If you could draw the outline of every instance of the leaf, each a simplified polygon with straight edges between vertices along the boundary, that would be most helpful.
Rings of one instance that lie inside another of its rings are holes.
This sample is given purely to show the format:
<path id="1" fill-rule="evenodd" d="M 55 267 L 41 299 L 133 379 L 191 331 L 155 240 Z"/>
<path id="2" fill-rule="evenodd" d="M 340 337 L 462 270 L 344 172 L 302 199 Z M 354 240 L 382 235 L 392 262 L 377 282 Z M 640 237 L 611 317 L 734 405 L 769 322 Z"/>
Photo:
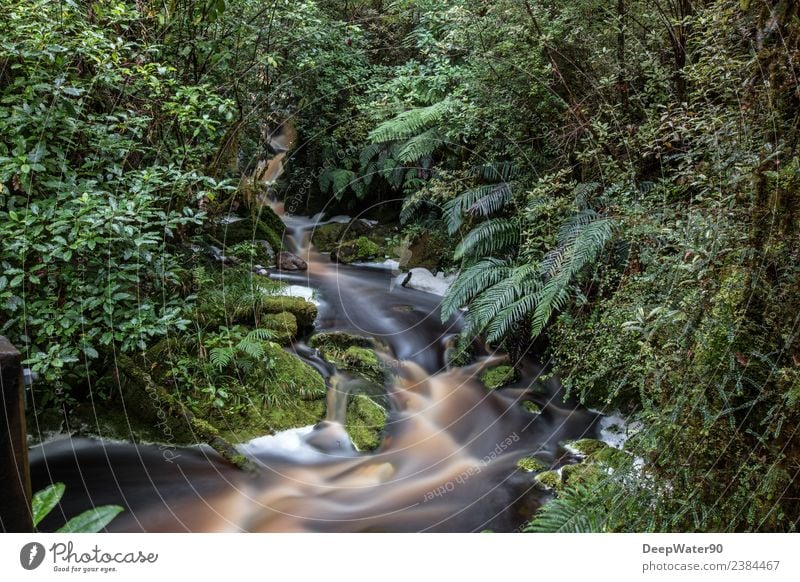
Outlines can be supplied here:
<path id="1" fill-rule="evenodd" d="M 32 511 L 33 525 L 37 526 L 43 518 L 47 516 L 58 503 L 63 496 L 65 489 L 65 485 L 59 482 L 51 485 L 46 488 L 35 493 L 32 500 Z"/>
<path id="2" fill-rule="evenodd" d="M 100 531 L 114 519 L 117 515 L 123 511 L 123 507 L 115 505 L 107 505 L 88 510 L 71 519 L 63 526 L 56 531 L 59 533 L 95 533 Z"/>

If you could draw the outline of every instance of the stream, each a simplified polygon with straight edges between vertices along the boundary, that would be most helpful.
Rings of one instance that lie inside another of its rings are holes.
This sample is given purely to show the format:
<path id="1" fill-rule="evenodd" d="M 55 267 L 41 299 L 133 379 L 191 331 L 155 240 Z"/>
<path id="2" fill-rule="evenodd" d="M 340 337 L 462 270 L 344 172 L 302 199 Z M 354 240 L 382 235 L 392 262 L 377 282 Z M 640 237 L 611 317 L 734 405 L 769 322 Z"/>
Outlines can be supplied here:
<path id="1" fill-rule="evenodd" d="M 320 308 L 314 331 L 344 331 L 374 338 L 387 348 L 380 355 L 395 379 L 385 388 L 388 418 L 381 446 L 366 454 L 355 449 L 342 425 L 348 394 L 364 389 L 362 383 L 340 374 L 302 341 L 291 348 L 328 379 L 327 418 L 313 427 L 299 428 L 253 440 L 240 447 L 263 471 L 253 476 L 233 468 L 207 446 L 180 448 L 165 457 L 163 447 L 77 438 L 56 440 L 30 449 L 34 491 L 58 480 L 66 484 L 66 493 L 58 509 L 42 524 L 45 530 L 94 505 L 116 503 L 126 510 L 108 526 L 108 531 L 195 532 L 245 531 L 280 532 L 438 532 L 516 531 L 551 494 L 536 483 L 534 474 L 517 468 L 518 460 L 532 455 L 553 469 L 578 460 L 562 445 L 567 440 L 598 437 L 600 416 L 564 399 L 558 380 L 539 381 L 542 369 L 532 361 L 522 362 L 520 379 L 506 388 L 489 392 L 477 379 L 483 368 L 502 362 L 503 354 L 483 352 L 476 363 L 462 368 L 447 369 L 445 352 L 462 325 L 457 317 L 442 325 L 439 312 L 439 296 L 401 286 L 391 271 L 377 266 L 340 265 L 317 252 L 309 242 L 314 220 L 286 215 L 285 245 L 308 263 L 308 271 L 269 273 L 274 278 L 315 289 Z M 521 405 L 527 400 L 537 404 L 542 413 L 531 413 Z"/>

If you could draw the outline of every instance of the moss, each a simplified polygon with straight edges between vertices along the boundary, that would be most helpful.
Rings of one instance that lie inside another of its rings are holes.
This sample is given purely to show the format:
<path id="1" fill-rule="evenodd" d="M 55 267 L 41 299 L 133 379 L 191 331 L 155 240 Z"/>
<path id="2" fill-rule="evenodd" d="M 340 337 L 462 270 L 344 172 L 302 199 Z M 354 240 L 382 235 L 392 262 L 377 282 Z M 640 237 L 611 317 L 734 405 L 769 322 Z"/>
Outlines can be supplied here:
<path id="1" fill-rule="evenodd" d="M 517 461 L 516 466 L 521 470 L 527 472 L 532 472 L 543 471 L 547 469 L 547 465 L 543 462 L 535 457 L 529 456 L 531 457 L 525 457 Z"/>
<path id="2" fill-rule="evenodd" d="M 312 232 L 311 237 L 311 241 L 318 251 L 323 252 L 332 252 L 337 245 L 346 229 L 346 225 L 338 223 L 330 223 L 316 227 Z"/>
<path id="3" fill-rule="evenodd" d="M 516 376 L 516 372 L 512 366 L 506 365 L 502 365 L 488 369 L 481 374 L 480 378 L 484 385 L 491 390 L 503 387 L 514 381 Z"/>
<path id="4" fill-rule="evenodd" d="M 325 417 L 325 404 L 323 400 L 314 400 L 308 401 L 298 400 L 293 402 L 276 407 L 271 407 L 265 410 L 257 407 L 251 407 L 245 414 L 229 414 L 217 422 L 222 436 L 233 442 L 244 442 L 263 435 L 316 424 Z"/>
<path id="5" fill-rule="evenodd" d="M 263 381 L 263 384 L 254 386 L 254 389 L 265 391 L 276 396 L 287 395 L 292 399 L 296 398 L 311 400 L 323 397 L 326 393 L 326 385 L 321 375 L 312 367 L 295 355 L 281 348 L 276 344 L 268 342 L 265 351 L 265 359 L 271 362 L 270 367 L 261 373 L 255 372 L 255 381 Z"/>
<path id="6" fill-rule="evenodd" d="M 569 449 L 576 451 L 580 454 L 586 456 L 592 456 L 610 446 L 605 443 L 596 439 L 586 438 L 578 440 L 565 442 L 565 446 Z"/>
<path id="7" fill-rule="evenodd" d="M 386 411 L 369 397 L 364 395 L 352 395 L 348 404 L 345 428 L 358 450 L 372 450 L 378 447 L 380 443 L 387 416 Z"/>
<path id="8" fill-rule="evenodd" d="M 605 476 L 605 472 L 598 465 L 591 463 L 576 463 L 578 464 L 569 465 L 562 467 L 562 478 L 564 483 L 572 485 L 577 483 L 592 484 L 599 482 Z"/>
<path id="9" fill-rule="evenodd" d="M 284 312 L 289 312 L 295 317 L 299 330 L 311 329 L 318 314 L 316 305 L 300 297 L 280 296 L 271 296 L 263 298 L 261 308 L 263 313 L 270 314 L 276 314 Z"/>
<path id="10" fill-rule="evenodd" d="M 429 231 L 425 231 L 414 239 L 409 246 L 410 257 L 405 266 L 408 269 L 419 267 L 435 272 L 447 266 L 450 262 L 453 250 L 451 247 L 451 242 L 443 232 Z"/>
<path id="11" fill-rule="evenodd" d="M 309 341 L 309 345 L 319 350 L 323 357 L 336 366 L 338 370 L 350 373 L 376 383 L 383 384 L 385 380 L 385 368 L 373 349 L 374 342 L 370 339 L 341 332 L 326 332 L 312 336 Z"/>
<path id="12" fill-rule="evenodd" d="M 331 257 L 337 261 L 346 264 L 359 261 L 367 261 L 383 255 L 380 247 L 375 243 L 364 236 L 361 236 L 356 239 L 351 241 L 340 242 L 332 252 Z"/>
<path id="13" fill-rule="evenodd" d="M 282 345 L 287 345 L 297 336 L 298 330 L 297 320 L 293 314 L 289 312 L 280 312 L 282 313 L 264 315 L 260 320 L 260 327 L 270 330 L 273 334 L 272 341 Z"/>
<path id="14" fill-rule="evenodd" d="M 557 471 L 549 470 L 537 474 L 534 479 L 541 486 L 546 489 L 560 489 L 562 486 L 562 480 L 561 476 Z"/>
<path id="15" fill-rule="evenodd" d="M 317 349 L 321 352 L 331 349 L 345 350 L 351 346 L 364 347 L 364 348 L 373 346 L 373 341 L 368 338 L 351 334 L 344 332 L 322 332 L 314 335 L 308 341 L 309 346 Z"/>
<path id="16" fill-rule="evenodd" d="M 534 414 L 540 414 L 541 410 L 540 406 L 535 403 L 531 401 L 523 401 L 521 405 L 527 412 Z"/>
<path id="17" fill-rule="evenodd" d="M 229 249 L 242 242 L 252 242 L 265 239 L 276 253 L 283 247 L 281 241 L 285 226 L 279 217 L 269 207 L 265 207 L 261 210 L 259 218 L 249 217 L 231 223 L 214 225 L 209 231 L 209 235 L 223 246 L 223 251 L 229 253 Z"/>

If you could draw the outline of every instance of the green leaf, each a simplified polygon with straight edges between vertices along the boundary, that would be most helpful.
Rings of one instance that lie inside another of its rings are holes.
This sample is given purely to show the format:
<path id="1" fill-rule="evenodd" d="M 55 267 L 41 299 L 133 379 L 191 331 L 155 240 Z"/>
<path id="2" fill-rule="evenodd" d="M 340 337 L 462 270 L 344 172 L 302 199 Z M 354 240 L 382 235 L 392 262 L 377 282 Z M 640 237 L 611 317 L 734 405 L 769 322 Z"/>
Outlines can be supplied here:
<path id="1" fill-rule="evenodd" d="M 123 511 L 122 506 L 112 505 L 107 505 L 88 510 L 71 519 L 63 526 L 56 531 L 59 533 L 93 533 L 98 532 L 111 522 L 117 515 Z"/>
<path id="2" fill-rule="evenodd" d="M 35 493 L 32 500 L 32 509 L 33 525 L 37 526 L 43 518 L 47 516 L 58 503 L 64 494 L 65 485 L 59 482 L 51 485 L 46 488 Z"/>

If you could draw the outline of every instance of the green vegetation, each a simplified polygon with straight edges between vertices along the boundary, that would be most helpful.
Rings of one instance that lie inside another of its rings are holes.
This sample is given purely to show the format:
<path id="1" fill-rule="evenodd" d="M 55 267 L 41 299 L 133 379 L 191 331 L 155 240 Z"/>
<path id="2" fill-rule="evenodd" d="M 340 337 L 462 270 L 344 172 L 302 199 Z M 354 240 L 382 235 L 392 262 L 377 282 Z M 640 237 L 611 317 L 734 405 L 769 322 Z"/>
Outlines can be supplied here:
<path id="1" fill-rule="evenodd" d="M 55 532 L 59 533 L 95 533 L 100 531 L 114 519 L 117 515 L 123 511 L 122 507 L 114 505 L 106 505 L 91 509 L 71 518 Z M 65 487 L 64 483 L 55 483 L 37 492 L 32 496 L 32 515 L 35 528 L 56 506 L 64 495 Z"/>
<path id="2" fill-rule="evenodd" d="M 510 365 L 485 372 L 482 379 L 490 389 L 508 384 L 522 355 L 529 353 L 562 377 L 568 395 L 601 410 L 619 410 L 643 427 L 618 451 L 579 440 L 583 463 L 534 477 L 556 493 L 529 526 L 535 531 L 797 531 L 800 510 L 800 342 L 796 320 L 800 311 L 800 131 L 800 5 L 789 0 L 622 0 L 611 4 L 588 0 L 397 0 L 392 2 L 303 0 L 286 3 L 234 0 L 48 2 L 44 0 L 6 0 L 0 32 L 0 331 L 19 347 L 39 378 L 30 400 L 42 417 L 74 426 L 113 425 L 115 436 L 160 439 L 167 428 L 187 440 L 219 441 L 302 424 L 322 415 L 322 377 L 283 347 L 311 331 L 318 310 L 303 299 L 276 295 L 281 285 L 251 272 L 253 265 L 272 265 L 285 227 L 265 202 L 275 195 L 290 214 L 347 213 L 360 219 L 321 227 L 313 235 L 316 246 L 343 263 L 397 257 L 403 266 L 459 272 L 441 305 L 444 319 L 465 311 L 466 332 L 448 346 L 448 362 L 464 364 L 476 334 L 510 354 Z M 328 337 L 314 339 L 321 352 L 351 374 L 382 384 L 385 371 L 368 341 Z M 281 160 L 287 170 L 268 182 L 255 171 L 277 157 L 267 144 L 290 123 L 304 143 Z M 364 449 L 377 445 L 385 413 L 371 398 L 354 397 L 349 413 L 374 428 L 353 438 Z M 142 427 L 126 427 L 122 401 L 141 412 Z M 159 427 L 152 393 L 171 419 Z"/>

